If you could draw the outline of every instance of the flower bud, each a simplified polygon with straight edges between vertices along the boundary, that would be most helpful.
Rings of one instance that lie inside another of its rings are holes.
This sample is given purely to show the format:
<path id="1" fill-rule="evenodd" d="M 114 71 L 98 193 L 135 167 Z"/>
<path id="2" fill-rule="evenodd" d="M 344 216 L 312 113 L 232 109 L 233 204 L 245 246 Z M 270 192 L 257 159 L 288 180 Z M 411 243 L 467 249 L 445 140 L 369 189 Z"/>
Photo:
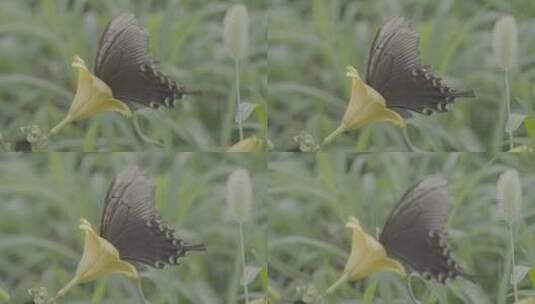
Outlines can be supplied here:
<path id="1" fill-rule="evenodd" d="M 514 17 L 510 16 L 503 16 L 496 22 L 493 30 L 492 43 L 493 51 L 496 63 L 503 69 L 509 69 L 517 65 L 518 41 L 517 27 Z"/>
<path id="2" fill-rule="evenodd" d="M 228 9 L 223 21 L 223 38 L 225 46 L 230 56 L 236 60 L 244 59 L 247 53 L 248 43 L 248 13 L 246 8 L 244 5 L 238 4 L 239 5 L 234 5 Z"/>
<path id="3" fill-rule="evenodd" d="M 226 199 L 232 219 L 238 222 L 246 222 L 250 217 L 253 199 L 252 194 L 251 180 L 246 169 L 238 169 L 231 173 L 228 178 L 226 186 L 227 190 L 227 194 Z"/>
<path id="4" fill-rule="evenodd" d="M 509 169 L 500 175 L 497 184 L 497 200 L 500 212 L 501 212 L 503 217 L 509 222 L 515 221 L 519 216 L 521 208 L 522 200 L 522 190 L 521 181 L 519 175 L 517 171 L 513 169 Z"/>

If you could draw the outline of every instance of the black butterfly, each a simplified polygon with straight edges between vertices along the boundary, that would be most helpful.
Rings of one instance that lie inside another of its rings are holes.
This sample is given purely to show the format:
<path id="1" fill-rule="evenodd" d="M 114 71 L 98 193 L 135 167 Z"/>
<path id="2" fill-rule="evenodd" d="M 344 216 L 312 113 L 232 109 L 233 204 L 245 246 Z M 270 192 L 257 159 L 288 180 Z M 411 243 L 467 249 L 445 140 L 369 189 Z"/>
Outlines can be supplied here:
<path id="1" fill-rule="evenodd" d="M 375 37 L 370 51 L 366 82 L 385 98 L 387 107 L 391 108 L 404 117 L 411 117 L 409 110 L 428 115 L 434 111 L 447 112 L 447 106 L 455 101 L 459 97 L 475 97 L 474 91 L 458 91 L 442 83 L 441 79 L 432 74 L 429 66 L 422 65 L 419 50 L 419 36 L 402 17 L 396 17 L 389 21 L 380 28 Z"/>
<path id="2" fill-rule="evenodd" d="M 122 259 L 136 263 L 146 264 L 158 268 L 162 268 L 167 264 L 175 265 L 179 263 L 179 259 L 189 251 L 200 251 L 205 250 L 204 244 L 188 244 L 174 236 L 174 231 L 160 218 L 154 205 L 155 191 L 152 180 L 137 168 L 132 166 L 121 171 L 113 180 L 106 195 L 100 229 L 100 235 L 116 247 Z"/>
<path id="3" fill-rule="evenodd" d="M 184 88 L 157 70 L 154 63 L 149 54 L 149 34 L 139 26 L 133 14 L 123 13 L 112 20 L 105 29 L 101 37 L 94 65 L 94 74 L 111 88 L 114 98 L 123 101 L 131 108 L 136 109 L 140 106 L 149 106 L 157 109 L 160 105 L 171 107 L 185 94 Z"/>
<path id="4" fill-rule="evenodd" d="M 445 237 L 444 227 L 451 204 L 448 188 L 448 184 L 445 178 L 439 175 L 433 175 L 425 178 L 407 191 L 393 208 L 385 224 L 379 240 L 384 247 L 388 255 L 399 261 L 407 268 L 420 274 L 426 279 L 434 279 L 443 283 L 464 273 L 461 268 L 452 258 Z"/>

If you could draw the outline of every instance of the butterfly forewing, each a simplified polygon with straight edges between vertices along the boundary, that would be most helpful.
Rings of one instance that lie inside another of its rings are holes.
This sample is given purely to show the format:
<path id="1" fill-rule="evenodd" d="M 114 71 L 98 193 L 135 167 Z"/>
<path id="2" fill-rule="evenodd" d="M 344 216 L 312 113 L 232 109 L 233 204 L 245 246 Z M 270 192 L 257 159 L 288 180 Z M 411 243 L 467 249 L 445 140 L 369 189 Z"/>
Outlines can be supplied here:
<path id="1" fill-rule="evenodd" d="M 419 49 L 419 36 L 402 17 L 396 17 L 383 25 L 376 35 L 371 47 L 370 52 L 366 79 L 368 84 L 380 93 L 385 99 L 388 107 L 398 111 L 405 116 L 410 116 L 408 110 L 429 114 L 433 111 L 447 112 L 447 105 L 454 102 L 456 97 L 474 97 L 473 92 L 459 92 L 443 84 L 440 78 L 434 76 L 428 66 L 422 66 Z"/>
<path id="2" fill-rule="evenodd" d="M 131 107 L 136 108 L 142 105 L 154 107 L 165 106 L 173 106 L 176 99 L 182 98 L 183 90 L 174 81 L 157 70 L 150 56 L 149 49 L 149 34 L 139 26 L 133 14 L 121 14 L 113 19 L 102 34 L 95 59 L 95 75 L 105 82 L 111 89 L 114 97 L 126 103 Z"/>
<path id="3" fill-rule="evenodd" d="M 453 278 L 461 273 L 460 268 L 451 257 L 446 244 L 444 227 L 451 204 L 448 188 L 448 184 L 445 178 L 439 175 L 433 175 L 426 178 L 408 190 L 394 207 L 387 220 L 379 239 L 390 256 L 400 261 L 408 268 L 428 278 L 432 278 L 442 282 L 449 278 Z"/>
<path id="4" fill-rule="evenodd" d="M 107 193 L 101 221 L 101 236 L 106 239 L 116 247 L 122 259 L 141 263 L 160 268 L 167 264 L 178 264 L 180 258 L 189 250 L 204 250 L 204 245 L 189 245 L 174 236 L 174 231 L 160 218 L 154 206 L 155 192 L 152 180 L 136 167 L 127 167 L 114 178 Z"/>

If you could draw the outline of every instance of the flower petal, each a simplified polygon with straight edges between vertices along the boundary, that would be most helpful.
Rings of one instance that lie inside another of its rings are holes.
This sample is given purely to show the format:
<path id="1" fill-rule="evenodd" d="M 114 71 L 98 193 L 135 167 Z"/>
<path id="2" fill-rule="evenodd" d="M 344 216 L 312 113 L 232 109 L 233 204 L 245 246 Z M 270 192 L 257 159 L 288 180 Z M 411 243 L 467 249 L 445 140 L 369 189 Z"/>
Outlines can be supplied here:
<path id="1" fill-rule="evenodd" d="M 75 55 L 72 66 L 78 70 L 78 82 L 76 94 L 69 110 L 69 113 L 72 117 L 73 121 L 81 120 L 93 115 L 109 111 L 116 111 L 126 116 L 130 116 L 131 112 L 126 104 L 118 100 L 113 98 L 112 91 L 102 80 L 90 73 L 86 66 L 84 61 L 79 57 Z"/>
<path id="2" fill-rule="evenodd" d="M 338 286 L 347 281 L 356 281 L 364 278 L 374 273 L 385 271 L 392 271 L 404 276 L 406 272 L 402 264 L 395 260 L 388 257 L 384 248 L 378 241 L 364 231 L 356 218 L 350 217 L 345 227 L 352 229 L 352 246 L 350 255 L 347 261 L 342 276 L 326 291 L 331 294 Z"/>
<path id="3" fill-rule="evenodd" d="M 385 100 L 376 90 L 369 86 L 361 79 L 357 70 L 354 67 L 348 66 L 346 75 L 352 79 L 352 92 L 349 104 L 344 115 L 342 124 L 346 126 L 346 130 L 355 130 L 367 124 L 370 124 L 376 122 L 389 122 L 399 127 L 404 127 L 404 120 L 398 113 L 387 108 Z"/>
<path id="4" fill-rule="evenodd" d="M 357 70 L 353 66 L 348 66 L 346 75 L 352 79 L 351 97 L 343 117 L 342 122 L 339 127 L 324 139 L 324 143 L 331 143 L 337 136 L 346 131 L 355 130 L 360 128 L 365 125 L 371 124 L 377 122 L 388 122 L 400 127 L 406 126 L 403 119 L 398 113 L 387 108 L 385 100 L 376 90 L 369 86 L 361 79 Z"/>
<path id="5" fill-rule="evenodd" d="M 101 80 L 92 74 L 87 68 L 84 61 L 80 57 L 75 56 L 71 66 L 78 70 L 78 75 L 77 90 L 67 116 L 56 126 L 49 132 L 54 135 L 65 125 L 73 121 L 78 121 L 103 112 L 116 111 L 128 117 L 131 115 L 131 111 L 126 104 L 114 98 L 111 89 Z"/>
<path id="6" fill-rule="evenodd" d="M 63 288 L 58 292 L 58 296 L 65 294 L 69 289 L 78 284 L 88 282 L 98 278 L 110 275 L 114 273 L 119 273 L 124 275 L 131 279 L 135 279 L 139 278 L 138 272 L 133 265 L 120 259 L 119 253 L 115 247 L 105 239 L 99 236 L 93 229 L 90 223 L 84 219 L 80 219 L 80 229 L 84 231 L 85 238 L 84 251 L 81 259 L 78 265 L 74 278 Z"/>
<path id="7" fill-rule="evenodd" d="M 362 229 L 359 222 L 356 218 L 351 217 L 345 227 L 351 228 L 353 232 L 352 249 L 344 271 L 348 275 L 348 280 L 352 281 L 359 280 L 373 273 L 383 271 L 391 271 L 404 275 L 405 271 L 402 265 L 398 262 L 392 259 L 388 258 L 384 247 L 376 240 Z"/>

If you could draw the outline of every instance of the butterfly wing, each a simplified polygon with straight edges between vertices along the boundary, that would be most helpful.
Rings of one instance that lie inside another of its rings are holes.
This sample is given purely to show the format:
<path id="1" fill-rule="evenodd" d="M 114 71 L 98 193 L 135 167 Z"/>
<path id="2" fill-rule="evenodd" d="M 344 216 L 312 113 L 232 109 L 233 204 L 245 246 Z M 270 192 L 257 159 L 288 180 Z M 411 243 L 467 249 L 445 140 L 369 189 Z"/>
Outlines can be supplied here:
<path id="1" fill-rule="evenodd" d="M 180 259 L 187 251 L 196 250 L 204 250 L 204 246 L 187 244 L 174 236 L 174 231 L 160 218 L 154 205 L 155 190 L 152 180 L 136 167 L 127 167 L 115 177 L 107 192 L 101 222 L 101 236 L 106 239 L 116 247 L 122 259 L 147 264 L 161 269 L 166 264 L 178 264 Z"/>
<path id="2" fill-rule="evenodd" d="M 149 33 L 139 27 L 134 15 L 125 13 L 116 17 L 108 24 L 101 37 L 95 60 L 94 70 L 95 75 L 105 82 L 111 89 L 114 97 L 126 103 L 131 107 L 136 108 L 142 105 L 156 108 L 162 105 L 169 107 L 174 106 L 175 101 L 181 98 L 184 92 L 182 87 L 165 75 L 156 70 L 149 53 Z"/>
<path id="3" fill-rule="evenodd" d="M 419 49 L 419 36 L 402 17 L 396 17 L 384 24 L 377 33 L 371 46 L 367 71 L 367 83 L 381 94 L 385 99 L 388 107 L 397 111 L 405 117 L 411 116 L 408 110 L 430 115 L 433 111 L 443 112 L 447 111 L 447 105 L 453 103 L 457 97 L 476 97 L 472 92 L 460 92 L 443 84 L 440 78 L 434 76 L 428 66 L 422 66 Z"/>
<path id="4" fill-rule="evenodd" d="M 433 175 L 427 177 L 406 192 L 390 213 L 379 239 L 387 251 L 388 255 L 403 263 L 408 268 L 422 275 L 428 279 L 432 278 L 442 282 L 455 277 L 462 273 L 461 269 L 451 256 L 447 246 L 444 231 L 444 227 L 451 204 L 451 200 L 448 191 L 448 184 L 445 178 L 439 175 Z"/>

